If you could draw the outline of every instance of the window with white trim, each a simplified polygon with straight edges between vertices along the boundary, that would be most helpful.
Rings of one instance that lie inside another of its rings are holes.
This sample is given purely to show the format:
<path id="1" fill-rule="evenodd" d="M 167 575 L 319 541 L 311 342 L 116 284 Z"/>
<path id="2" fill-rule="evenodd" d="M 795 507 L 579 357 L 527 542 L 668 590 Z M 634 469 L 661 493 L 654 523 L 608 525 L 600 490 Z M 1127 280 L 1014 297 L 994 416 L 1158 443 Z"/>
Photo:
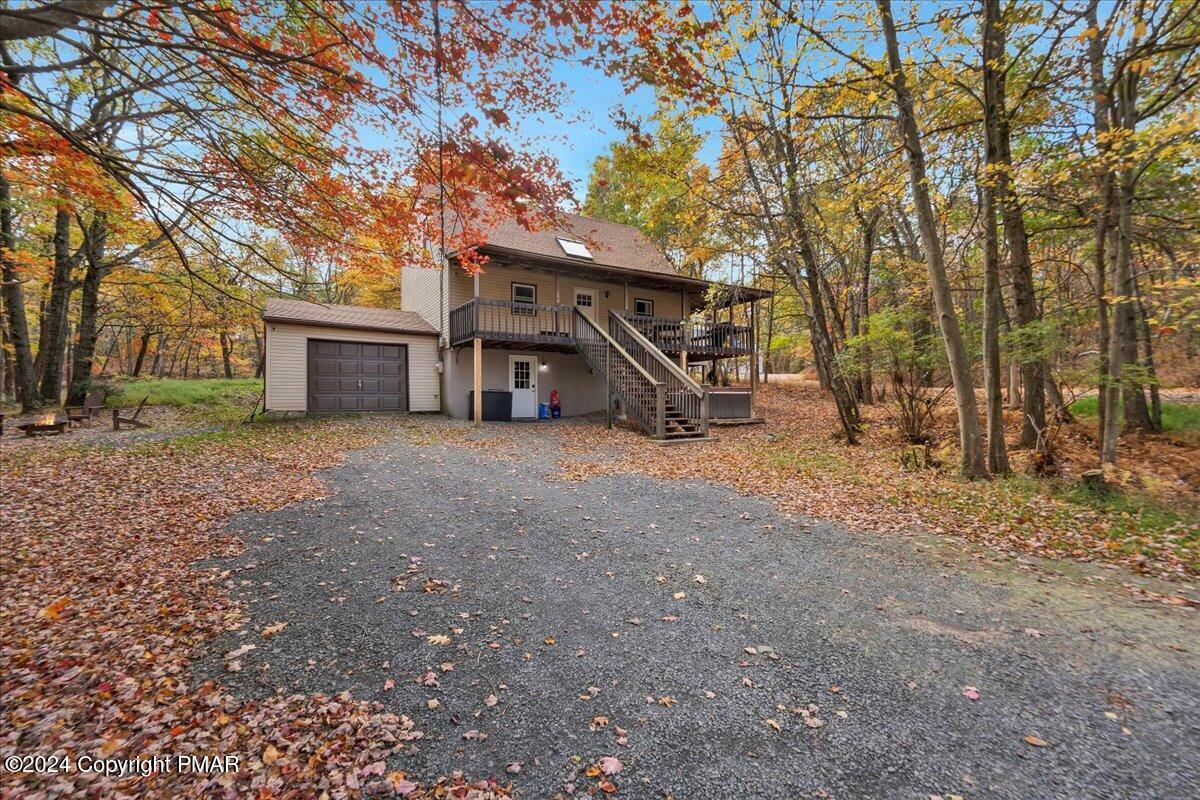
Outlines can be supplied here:
<path id="1" fill-rule="evenodd" d="M 533 316 L 537 310 L 533 307 L 536 302 L 536 285 L 512 282 L 511 287 L 511 299 L 513 304 L 513 314 Z"/>
<path id="2" fill-rule="evenodd" d="M 642 316 L 654 316 L 654 303 L 652 299 L 638 298 L 634 298 L 634 314 Z"/>

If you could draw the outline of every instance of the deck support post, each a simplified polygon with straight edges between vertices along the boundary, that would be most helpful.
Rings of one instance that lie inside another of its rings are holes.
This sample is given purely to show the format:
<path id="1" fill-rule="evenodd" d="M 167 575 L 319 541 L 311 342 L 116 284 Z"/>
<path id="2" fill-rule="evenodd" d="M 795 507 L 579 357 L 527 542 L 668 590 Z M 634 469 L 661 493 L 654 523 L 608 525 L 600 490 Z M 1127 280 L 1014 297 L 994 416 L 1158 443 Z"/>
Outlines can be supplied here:
<path id="1" fill-rule="evenodd" d="M 751 347 L 750 364 L 751 368 L 750 375 L 751 411 L 752 415 L 757 390 L 759 375 L 759 368 L 757 348 L 757 303 L 753 299 L 750 303 L 750 331 Z"/>
<path id="2" fill-rule="evenodd" d="M 475 425 L 481 425 L 483 404 L 482 393 L 482 339 L 476 336 L 473 340 L 473 417 Z"/>

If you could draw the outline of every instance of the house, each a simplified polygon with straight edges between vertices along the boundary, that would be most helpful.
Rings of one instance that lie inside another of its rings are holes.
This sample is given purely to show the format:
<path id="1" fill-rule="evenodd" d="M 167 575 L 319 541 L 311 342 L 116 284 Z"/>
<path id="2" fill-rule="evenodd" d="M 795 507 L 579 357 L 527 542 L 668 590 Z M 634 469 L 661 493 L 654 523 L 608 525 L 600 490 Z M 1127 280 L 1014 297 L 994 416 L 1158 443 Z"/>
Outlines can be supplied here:
<path id="1" fill-rule="evenodd" d="M 530 232 L 514 221 L 492 226 L 478 251 L 489 258 L 482 272 L 469 275 L 455 252 L 446 253 L 446 269 L 403 268 L 400 312 L 271 300 L 264 314 L 267 329 L 267 409 L 307 411 L 440 411 L 455 418 L 535 418 L 554 392 L 565 416 L 611 410 L 616 405 L 656 440 L 704 438 L 710 419 L 751 418 L 752 389 L 722 390 L 701 385 L 688 367 L 727 358 L 756 358 L 753 324 L 756 302 L 769 294 L 765 291 L 715 283 L 678 274 L 655 245 L 634 227 L 563 213 L 554 226 Z M 735 323 L 732 307 L 747 304 L 749 325 Z M 405 399 L 387 399 L 388 391 L 407 393 Z"/>

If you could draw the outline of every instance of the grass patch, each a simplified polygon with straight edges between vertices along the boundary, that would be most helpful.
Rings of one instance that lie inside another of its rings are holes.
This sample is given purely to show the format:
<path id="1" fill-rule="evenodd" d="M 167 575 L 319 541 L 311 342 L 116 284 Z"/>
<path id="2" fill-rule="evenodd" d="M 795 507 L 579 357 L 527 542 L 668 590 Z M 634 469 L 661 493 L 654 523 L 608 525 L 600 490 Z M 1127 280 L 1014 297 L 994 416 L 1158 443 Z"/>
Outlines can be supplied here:
<path id="1" fill-rule="evenodd" d="M 1200 430 L 1200 404 L 1162 402 L 1162 419 L 1164 432 Z M 1071 405 L 1071 411 L 1076 415 L 1082 417 L 1097 417 L 1099 399 L 1095 394 L 1075 400 Z"/>
<path id="2" fill-rule="evenodd" d="M 1113 487 L 1093 488 L 1077 482 L 1047 481 L 1024 475 L 1015 475 L 992 481 L 990 486 L 1005 501 L 999 507 L 992 506 L 993 519 L 1021 527 L 1034 521 L 1027 516 L 1030 505 L 1040 505 L 1053 519 L 1054 525 L 1038 527 L 1064 532 L 1063 543 L 1069 542 L 1071 533 L 1084 523 L 1080 511 L 1091 518 L 1093 532 L 1105 534 L 1111 551 L 1153 557 L 1156 551 L 1169 550 L 1179 557 L 1193 574 L 1200 573 L 1200 513 L 1185 507 L 1169 505 L 1150 495 L 1136 490 Z"/>
<path id="3" fill-rule="evenodd" d="M 107 397 L 106 404 L 111 407 L 132 408 L 147 397 L 147 406 L 169 406 L 177 408 L 188 415 L 220 422 L 233 422 L 245 417 L 262 391 L 261 379 L 174 379 L 140 378 L 116 382 L 113 386 L 114 391 Z"/>
<path id="4" fill-rule="evenodd" d="M 852 473 L 850 462 L 840 454 L 820 451 L 799 451 L 781 448 L 768 450 L 766 454 L 771 464 L 784 471 L 798 474 L 805 477 L 812 477 L 830 474 L 840 476 L 846 476 Z"/>

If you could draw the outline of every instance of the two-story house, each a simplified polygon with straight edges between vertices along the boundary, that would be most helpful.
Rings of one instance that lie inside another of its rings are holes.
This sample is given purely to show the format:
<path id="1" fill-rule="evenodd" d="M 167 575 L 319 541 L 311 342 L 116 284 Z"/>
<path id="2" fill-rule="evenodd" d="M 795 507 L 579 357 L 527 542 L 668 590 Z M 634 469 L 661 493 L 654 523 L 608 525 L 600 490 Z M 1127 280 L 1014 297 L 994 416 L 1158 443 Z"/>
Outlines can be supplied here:
<path id="1" fill-rule="evenodd" d="M 447 253 L 445 269 L 405 267 L 402 276 L 400 312 L 271 300 L 264 314 L 267 330 L 267 409 L 315 412 L 373 410 L 405 411 L 438 410 L 457 418 L 534 418 L 556 396 L 564 416 L 611 410 L 616 406 L 658 440 L 702 438 L 711 419 L 751 418 L 751 392 L 704 387 L 688 372 L 689 365 L 755 355 L 754 304 L 768 293 L 679 275 L 653 243 L 629 226 L 564 213 L 556 226 L 531 232 L 513 221 L 493 226 L 477 249 L 489 258 L 482 272 L 469 275 L 453 252 Z M 747 303 L 749 324 L 735 324 L 730 307 Z"/>

